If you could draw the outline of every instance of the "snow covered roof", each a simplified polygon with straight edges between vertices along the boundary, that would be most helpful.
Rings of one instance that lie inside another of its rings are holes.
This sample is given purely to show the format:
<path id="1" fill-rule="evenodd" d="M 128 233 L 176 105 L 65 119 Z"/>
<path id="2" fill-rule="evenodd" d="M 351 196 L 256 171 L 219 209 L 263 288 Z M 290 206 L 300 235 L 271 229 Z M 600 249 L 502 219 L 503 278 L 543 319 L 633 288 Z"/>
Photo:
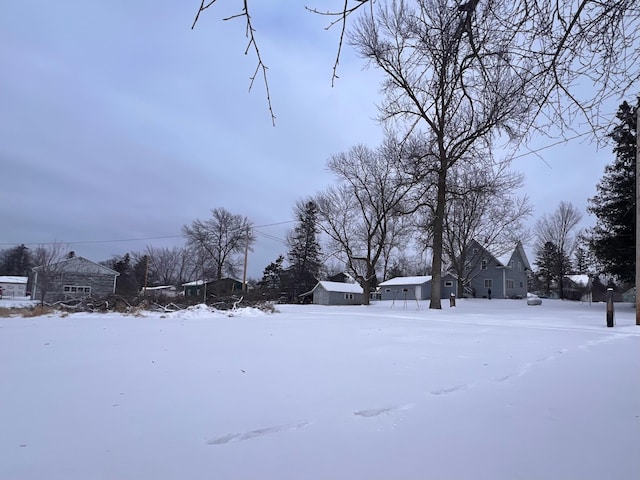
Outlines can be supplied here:
<path id="1" fill-rule="evenodd" d="M 219 282 L 232 280 L 230 281 L 236 282 L 242 284 L 242 282 L 243 281 L 232 278 L 230 278 L 226 277 L 228 278 L 223 278 L 219 280 L 210 280 L 206 282 L 202 280 L 197 280 L 185 283 L 182 284 L 182 287 L 186 287 L 199 286 L 204 285 L 202 284 L 207 283 L 207 285 L 211 284 L 215 284 Z M 253 289 L 254 287 L 247 282 L 247 288 L 249 289 Z"/>
<path id="2" fill-rule="evenodd" d="M 0 283 L 7 283 L 22 284 L 26 284 L 28 280 L 28 277 L 24 276 L 0 276 Z"/>
<path id="3" fill-rule="evenodd" d="M 386 281 L 380 283 L 379 286 L 386 286 L 409 285 L 421 285 L 428 282 L 432 281 L 432 276 L 408 276 L 406 277 L 396 277 Z"/>
<path id="4" fill-rule="evenodd" d="M 589 276 L 585 274 L 577 274 L 575 275 L 567 275 L 566 277 L 576 284 L 579 285 L 587 286 L 589 281 Z"/>
<path id="5" fill-rule="evenodd" d="M 312 291 L 316 289 L 320 285 L 327 291 L 333 292 L 348 293 L 354 293 L 363 294 L 363 289 L 359 284 L 355 283 L 329 282 L 331 281 L 319 281 Z"/>
<path id="6" fill-rule="evenodd" d="M 110 268 L 79 256 L 75 256 L 50 265 L 43 265 L 32 268 L 36 272 L 51 268 L 58 272 L 69 272 L 91 274 L 112 274 L 116 276 L 120 275 L 118 272 Z"/>

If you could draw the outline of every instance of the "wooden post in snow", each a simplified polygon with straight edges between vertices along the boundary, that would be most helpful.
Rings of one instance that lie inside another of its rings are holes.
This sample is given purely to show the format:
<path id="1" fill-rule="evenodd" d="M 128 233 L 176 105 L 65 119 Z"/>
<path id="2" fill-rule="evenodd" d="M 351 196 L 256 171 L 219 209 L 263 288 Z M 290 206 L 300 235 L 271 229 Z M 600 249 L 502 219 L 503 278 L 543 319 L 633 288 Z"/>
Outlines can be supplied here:
<path id="1" fill-rule="evenodd" d="M 614 327 L 614 315 L 613 292 L 613 288 L 607 288 L 607 292 L 606 315 L 607 327 Z"/>

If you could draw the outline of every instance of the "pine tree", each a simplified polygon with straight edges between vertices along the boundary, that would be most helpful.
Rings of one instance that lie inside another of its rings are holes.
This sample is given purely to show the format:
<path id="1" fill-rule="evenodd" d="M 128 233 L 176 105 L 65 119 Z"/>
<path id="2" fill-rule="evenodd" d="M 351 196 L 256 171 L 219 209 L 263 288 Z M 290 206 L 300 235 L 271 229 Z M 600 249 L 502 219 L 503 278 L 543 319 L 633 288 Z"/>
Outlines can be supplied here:
<path id="1" fill-rule="evenodd" d="M 280 295 L 282 280 L 284 258 L 281 254 L 276 260 L 268 265 L 264 270 L 262 279 L 258 284 L 258 285 L 266 297 L 271 298 L 276 298 Z"/>
<path id="2" fill-rule="evenodd" d="M 538 268 L 536 274 L 542 286 L 543 294 L 549 295 L 551 292 L 558 279 L 557 273 L 558 269 L 557 261 L 559 255 L 559 251 L 556 245 L 552 242 L 546 242 L 543 247 L 536 252 L 536 258 L 535 262 Z"/>
<path id="3" fill-rule="evenodd" d="M 116 284 L 116 293 L 123 295 L 133 295 L 137 294 L 139 290 L 134 270 L 131 261 L 131 257 L 128 252 L 122 257 L 113 259 L 111 268 L 121 274 L 117 277 Z"/>
<path id="4" fill-rule="evenodd" d="M 621 104 L 617 113 L 618 123 L 609 135 L 616 144 L 613 150 L 616 156 L 613 163 L 605 167 L 605 172 L 597 187 L 597 194 L 589 200 L 588 211 L 597 217 L 596 225 L 591 231 L 590 246 L 595 256 L 603 266 L 605 272 L 618 277 L 622 281 L 635 281 L 635 248 L 636 138 L 637 110 L 640 105 L 640 97 L 635 107 L 630 106 L 626 101 Z"/>
<path id="5" fill-rule="evenodd" d="M 298 224 L 288 236 L 289 251 L 287 257 L 289 265 L 283 277 L 284 289 L 289 295 L 291 300 L 295 302 L 299 294 L 309 291 L 314 287 L 318 280 L 321 268 L 321 249 L 318 239 L 319 230 L 317 209 L 315 204 L 310 201 L 296 206 L 296 217 Z"/>

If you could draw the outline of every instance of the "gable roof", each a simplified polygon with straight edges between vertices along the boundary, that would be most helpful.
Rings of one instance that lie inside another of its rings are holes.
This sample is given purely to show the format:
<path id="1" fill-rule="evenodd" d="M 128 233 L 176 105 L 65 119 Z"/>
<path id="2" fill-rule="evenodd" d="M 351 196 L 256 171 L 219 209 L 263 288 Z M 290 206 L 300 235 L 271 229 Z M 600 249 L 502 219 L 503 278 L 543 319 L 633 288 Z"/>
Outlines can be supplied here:
<path id="1" fill-rule="evenodd" d="M 355 283 L 332 282 L 330 281 L 321 281 L 312 289 L 312 293 L 319 286 L 320 286 L 327 291 L 331 292 L 348 293 L 354 293 L 363 294 L 363 289 L 359 284 Z"/>
<path id="2" fill-rule="evenodd" d="M 421 285 L 429 282 L 432 280 L 432 276 L 408 276 L 406 277 L 395 277 L 386 281 L 380 283 L 379 286 L 388 286 L 411 285 Z"/>
<path id="3" fill-rule="evenodd" d="M 0 283 L 26 284 L 28 281 L 28 277 L 20 276 L 0 276 Z"/>
<path id="4" fill-rule="evenodd" d="M 76 256 L 50 265 L 43 265 L 32 268 L 36 272 L 50 268 L 60 272 L 68 272 L 92 274 L 106 274 L 118 276 L 119 272 L 107 267 L 82 257 Z"/>
<path id="5" fill-rule="evenodd" d="M 522 260 L 524 268 L 531 271 L 531 267 L 530 265 L 521 241 L 517 241 L 515 245 L 506 249 L 504 245 L 498 245 L 486 246 L 475 240 L 473 240 L 476 244 L 495 259 L 499 266 L 507 267 L 515 254 L 517 252 Z"/>

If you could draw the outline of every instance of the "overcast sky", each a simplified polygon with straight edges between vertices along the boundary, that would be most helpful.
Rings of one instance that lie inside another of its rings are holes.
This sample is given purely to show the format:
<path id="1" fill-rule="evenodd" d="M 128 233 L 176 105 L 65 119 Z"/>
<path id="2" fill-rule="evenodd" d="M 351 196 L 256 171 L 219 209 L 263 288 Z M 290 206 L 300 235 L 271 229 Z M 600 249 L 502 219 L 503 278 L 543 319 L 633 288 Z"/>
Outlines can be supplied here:
<path id="1" fill-rule="evenodd" d="M 375 120 L 380 77 L 347 49 L 342 56 L 337 83 L 331 88 L 331 76 L 339 31 L 325 31 L 326 19 L 306 12 L 301 4 L 286 2 L 251 2 L 258 41 L 268 72 L 276 125 L 272 126 L 263 83 L 258 79 L 251 93 L 246 93 L 256 64 L 255 56 L 243 54 L 246 44 L 242 20 L 222 22 L 241 2 L 221 2 L 204 13 L 194 31 L 191 27 L 199 0 L 105 0 L 64 2 L 11 0 L 3 3 L 0 32 L 0 248 L 57 241 L 68 243 L 77 254 L 98 262 L 126 252 L 142 251 L 146 245 L 163 246 L 182 245 L 181 227 L 197 219 L 207 219 L 212 208 L 222 207 L 233 213 L 247 216 L 258 228 L 257 244 L 249 260 L 249 277 L 259 278 L 265 266 L 287 250 L 283 243 L 296 200 L 316 193 L 334 181 L 325 169 L 326 158 L 361 142 L 376 147 L 382 140 L 382 130 Z M 541 151 L 539 156 L 518 157 L 513 166 L 527 175 L 526 188 L 535 210 L 530 223 L 544 213 L 551 213 L 562 200 L 573 202 L 584 214 L 585 227 L 594 224 L 585 209 L 606 164 L 612 161 L 611 146 L 597 150 L 587 137 Z M 555 143 L 554 139 L 535 139 L 532 149 Z M 620 103 L 617 99 L 610 105 L 611 115 Z"/>

